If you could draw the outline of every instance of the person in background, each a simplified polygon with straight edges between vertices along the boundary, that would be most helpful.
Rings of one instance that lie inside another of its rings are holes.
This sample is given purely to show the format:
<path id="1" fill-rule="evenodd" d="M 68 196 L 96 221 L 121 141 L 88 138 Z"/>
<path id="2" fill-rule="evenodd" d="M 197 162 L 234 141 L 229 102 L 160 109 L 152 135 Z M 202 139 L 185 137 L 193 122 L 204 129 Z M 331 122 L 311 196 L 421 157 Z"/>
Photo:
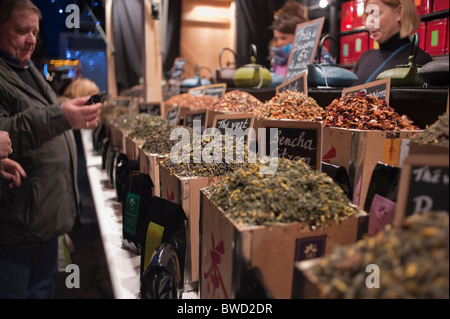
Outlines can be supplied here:
<path id="1" fill-rule="evenodd" d="M 377 75 L 386 70 L 394 68 L 398 65 L 405 65 L 409 63 L 409 59 L 411 44 L 409 37 L 419 28 L 420 20 L 415 4 L 413 0 L 364 0 L 365 16 L 365 24 L 372 38 L 379 44 L 379 49 L 375 49 L 364 52 L 358 60 L 354 70 L 359 80 L 354 85 L 366 83 L 376 80 Z M 418 48 L 415 61 L 417 65 L 421 66 L 433 60 L 429 54 Z"/>
<path id="2" fill-rule="evenodd" d="M 64 91 L 62 96 L 58 97 L 61 102 L 68 100 L 85 96 L 89 96 L 100 93 L 100 90 L 96 83 L 88 78 L 78 77 L 69 84 Z M 72 263 L 72 255 L 75 249 L 75 246 L 72 240 L 68 234 L 64 234 L 59 237 L 58 246 L 58 270 L 61 272 L 65 272 L 66 266 Z M 75 134 L 79 134 L 79 132 L 75 132 Z"/>
<path id="3" fill-rule="evenodd" d="M 72 99 L 97 94 L 101 91 L 95 82 L 87 78 L 80 77 L 75 79 L 64 91 L 63 94 L 63 99 Z"/>
<path id="4" fill-rule="evenodd" d="M 0 208 L 2 203 L 7 201 L 6 195 L 6 189 L 16 187 L 20 187 L 21 183 L 21 178 L 26 178 L 26 174 L 20 164 L 8 158 L 7 158 L 13 151 L 11 141 L 9 137 L 9 133 L 5 131 L 0 131 Z"/>
<path id="5" fill-rule="evenodd" d="M 293 0 L 288 0 L 281 9 L 276 12 L 274 16 L 274 20 L 272 24 L 273 34 L 273 39 L 270 45 L 271 55 L 271 66 L 272 72 L 281 76 L 284 78 L 287 69 L 287 65 L 291 49 L 295 38 L 295 34 L 297 25 L 309 21 L 305 14 L 303 6 L 299 3 Z"/>
<path id="6" fill-rule="evenodd" d="M 57 270 L 58 237 L 71 231 L 79 220 L 80 208 L 76 177 L 77 157 L 73 129 L 92 128 L 96 125 L 101 104 L 85 105 L 89 97 L 77 98 L 60 103 L 55 93 L 31 60 L 35 48 L 41 13 L 31 0 L 0 1 L 0 130 L 8 131 L 14 150 L 10 157 L 21 165 L 27 174 L 27 178 L 23 179 L 19 187 L 8 189 L 10 202 L 0 204 L 0 298 L 34 298 L 45 299 L 52 298 Z"/>

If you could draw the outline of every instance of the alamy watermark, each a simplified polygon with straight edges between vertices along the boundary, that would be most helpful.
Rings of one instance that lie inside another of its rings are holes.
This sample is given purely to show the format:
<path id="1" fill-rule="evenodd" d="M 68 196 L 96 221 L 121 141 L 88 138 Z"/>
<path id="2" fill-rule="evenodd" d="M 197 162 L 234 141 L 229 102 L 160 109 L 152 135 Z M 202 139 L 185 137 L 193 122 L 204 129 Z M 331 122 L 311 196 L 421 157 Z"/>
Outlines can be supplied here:
<path id="1" fill-rule="evenodd" d="M 80 10 L 77 4 L 70 4 L 66 6 L 66 10 L 65 11 L 66 13 L 70 13 L 66 18 L 66 19 L 65 23 L 67 28 L 70 29 L 76 28 L 76 29 L 80 28 Z"/>
<path id="2" fill-rule="evenodd" d="M 366 266 L 366 273 L 370 273 L 369 274 L 366 278 L 365 283 L 366 287 L 370 289 L 376 288 L 380 288 L 380 269 L 378 265 L 374 264 L 370 264 Z"/>
<path id="3" fill-rule="evenodd" d="M 68 289 L 79 288 L 80 288 L 80 269 L 78 265 L 74 264 L 71 264 L 66 267 L 65 272 L 69 274 L 65 280 L 65 284 Z"/>

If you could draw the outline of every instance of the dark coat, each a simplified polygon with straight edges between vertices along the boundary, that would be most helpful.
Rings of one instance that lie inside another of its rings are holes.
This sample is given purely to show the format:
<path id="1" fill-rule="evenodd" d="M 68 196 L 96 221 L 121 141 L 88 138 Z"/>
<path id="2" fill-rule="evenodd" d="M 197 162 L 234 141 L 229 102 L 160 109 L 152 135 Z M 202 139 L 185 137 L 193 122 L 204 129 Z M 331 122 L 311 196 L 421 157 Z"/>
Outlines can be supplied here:
<path id="1" fill-rule="evenodd" d="M 79 199 L 76 182 L 76 172 L 77 162 L 76 145 L 70 125 L 64 116 L 56 95 L 37 68 L 33 64 L 29 65 L 32 74 L 44 94 L 39 93 L 24 82 L 4 59 L 0 58 L 0 129 L 9 132 L 14 151 L 9 158 L 19 162 L 27 173 L 27 178 L 23 179 L 21 187 L 2 191 L 7 193 L 8 201 L 0 203 L 0 247 L 24 246 L 42 242 L 71 231 L 80 213 Z"/>

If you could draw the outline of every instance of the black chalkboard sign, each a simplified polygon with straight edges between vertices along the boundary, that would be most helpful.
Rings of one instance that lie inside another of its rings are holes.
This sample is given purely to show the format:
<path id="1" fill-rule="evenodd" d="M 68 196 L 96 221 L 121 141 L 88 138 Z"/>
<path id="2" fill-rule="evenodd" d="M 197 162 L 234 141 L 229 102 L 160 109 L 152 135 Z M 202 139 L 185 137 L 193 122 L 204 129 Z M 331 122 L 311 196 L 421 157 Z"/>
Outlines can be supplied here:
<path id="1" fill-rule="evenodd" d="M 258 130 L 258 141 L 260 146 L 259 151 L 264 155 L 272 157 L 284 158 L 292 160 L 300 160 L 301 158 L 314 169 L 321 170 L 322 146 L 322 132 L 323 130 L 322 123 L 318 122 L 287 120 L 266 120 L 261 123 L 261 127 L 266 129 L 262 131 Z"/>
<path id="2" fill-rule="evenodd" d="M 449 155 L 410 155 L 404 161 L 400 181 L 394 221 L 395 225 L 400 225 L 405 217 L 422 211 L 435 210 L 441 210 L 449 212 Z"/>
<path id="3" fill-rule="evenodd" d="M 168 111 L 166 117 L 167 120 L 170 124 L 177 125 L 179 124 L 180 114 L 181 107 L 175 107 L 169 110 Z"/>
<path id="4" fill-rule="evenodd" d="M 215 115 L 213 125 L 213 130 L 218 129 L 222 135 L 233 135 L 238 136 L 242 133 L 246 135 L 240 137 L 239 141 L 244 142 L 247 146 L 252 138 L 252 134 L 254 122 L 255 115 L 251 113 L 231 113 L 229 114 Z"/>
<path id="5" fill-rule="evenodd" d="M 281 93 L 287 90 L 293 91 L 297 91 L 306 95 L 308 95 L 307 78 L 307 74 L 306 72 L 302 72 L 301 74 L 294 78 L 276 87 L 276 94 Z"/>
<path id="6" fill-rule="evenodd" d="M 199 120 L 201 125 L 201 132 L 205 131 L 208 115 L 208 110 L 206 109 L 200 109 L 202 110 L 188 111 L 185 114 L 185 119 L 184 126 L 189 127 L 193 129 L 194 127 L 194 122 L 195 120 Z"/>
<path id="7" fill-rule="evenodd" d="M 222 98 L 226 91 L 227 86 L 226 83 L 221 83 L 217 84 L 214 84 L 205 86 L 205 88 L 204 95 L 213 96 L 219 98 L 219 99 Z"/>
<path id="8" fill-rule="evenodd" d="M 378 99 L 385 100 L 389 106 L 390 96 L 391 81 L 390 77 L 385 79 L 379 80 L 360 85 L 343 89 L 342 96 L 347 95 L 351 93 L 361 92 L 372 95 L 378 98 Z"/>
<path id="9" fill-rule="evenodd" d="M 161 104 L 159 103 L 142 103 L 140 104 L 139 105 L 139 113 L 146 113 L 152 115 L 160 116 L 161 114 Z"/>
<path id="10" fill-rule="evenodd" d="M 188 94 L 199 97 L 206 95 L 216 97 L 220 99 L 221 98 L 222 98 L 226 91 L 227 86 L 224 82 L 219 84 L 215 84 L 195 87 L 188 90 Z"/>
<path id="11" fill-rule="evenodd" d="M 171 75 L 171 79 L 180 79 L 184 71 L 185 65 L 187 61 L 187 59 L 185 58 L 179 57 L 175 59 L 172 69 Z"/>
<path id="12" fill-rule="evenodd" d="M 326 17 L 322 17 L 298 25 L 296 29 L 295 38 L 288 62 L 288 66 L 284 81 L 288 81 L 294 78 L 303 72 L 307 70 L 307 64 L 313 64 L 322 31 L 323 25 Z"/>

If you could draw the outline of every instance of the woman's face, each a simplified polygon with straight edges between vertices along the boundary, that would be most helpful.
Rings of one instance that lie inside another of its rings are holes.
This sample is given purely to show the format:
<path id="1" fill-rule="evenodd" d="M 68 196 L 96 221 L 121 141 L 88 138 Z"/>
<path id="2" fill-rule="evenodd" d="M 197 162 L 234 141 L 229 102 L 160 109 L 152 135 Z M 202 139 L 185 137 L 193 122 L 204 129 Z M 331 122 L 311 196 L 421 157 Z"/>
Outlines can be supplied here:
<path id="1" fill-rule="evenodd" d="M 283 33 L 277 30 L 273 30 L 274 37 L 278 46 L 282 46 L 287 45 L 293 43 L 295 38 L 295 34 L 285 33 Z"/>
<path id="2" fill-rule="evenodd" d="M 398 8 L 393 8 L 385 4 L 380 0 L 368 0 L 365 7 L 365 23 L 366 27 L 370 33 L 374 40 L 381 44 L 385 42 L 389 39 L 394 35 L 400 31 L 401 6 L 396 7 Z"/>

